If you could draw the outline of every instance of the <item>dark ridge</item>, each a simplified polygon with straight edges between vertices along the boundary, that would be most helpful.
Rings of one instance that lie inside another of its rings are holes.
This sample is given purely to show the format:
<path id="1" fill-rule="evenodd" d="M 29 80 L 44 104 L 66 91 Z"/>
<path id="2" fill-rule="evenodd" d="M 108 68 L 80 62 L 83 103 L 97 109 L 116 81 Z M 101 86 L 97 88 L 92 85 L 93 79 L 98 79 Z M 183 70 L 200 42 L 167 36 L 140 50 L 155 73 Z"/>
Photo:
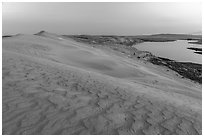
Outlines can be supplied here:
<path id="1" fill-rule="evenodd" d="M 167 58 L 161 57 L 157 57 L 160 59 L 164 61 L 173 61 L 175 60 L 171 60 Z"/>
<path id="2" fill-rule="evenodd" d="M 33 35 L 40 35 L 46 32 L 46 31 L 43 30 L 39 32 Z"/>
<path id="3" fill-rule="evenodd" d="M 198 51 L 202 51 L 202 48 L 198 48 L 188 47 L 187 49 Z"/>
<path id="4" fill-rule="evenodd" d="M 12 35 L 6 35 L 2 36 L 2 38 L 5 38 L 12 37 Z"/>
<path id="5" fill-rule="evenodd" d="M 202 52 L 193 52 L 197 54 L 202 54 Z"/>
<path id="6" fill-rule="evenodd" d="M 11 37 L 20 36 L 24 34 L 19 33 L 15 35 L 5 35 L 1 37 L 3 38 L 7 38 Z"/>

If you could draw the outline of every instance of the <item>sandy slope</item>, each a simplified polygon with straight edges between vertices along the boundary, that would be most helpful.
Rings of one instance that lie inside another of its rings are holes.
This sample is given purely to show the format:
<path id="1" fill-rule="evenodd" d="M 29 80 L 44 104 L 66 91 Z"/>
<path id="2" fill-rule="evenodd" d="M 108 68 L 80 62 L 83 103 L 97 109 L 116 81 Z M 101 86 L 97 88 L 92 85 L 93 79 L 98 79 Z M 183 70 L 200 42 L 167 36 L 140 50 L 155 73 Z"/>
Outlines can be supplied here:
<path id="1" fill-rule="evenodd" d="M 201 93 L 201 85 L 190 82 L 192 81 L 180 79 L 173 71 L 166 72 L 166 69 L 161 67 L 123 57 L 113 52 L 102 49 L 97 49 L 54 34 L 44 33 L 40 36 L 34 35 L 20 35 L 13 37 L 3 39 L 2 85 L 3 110 L 3 134 L 201 134 L 201 106 L 202 102 Z"/>

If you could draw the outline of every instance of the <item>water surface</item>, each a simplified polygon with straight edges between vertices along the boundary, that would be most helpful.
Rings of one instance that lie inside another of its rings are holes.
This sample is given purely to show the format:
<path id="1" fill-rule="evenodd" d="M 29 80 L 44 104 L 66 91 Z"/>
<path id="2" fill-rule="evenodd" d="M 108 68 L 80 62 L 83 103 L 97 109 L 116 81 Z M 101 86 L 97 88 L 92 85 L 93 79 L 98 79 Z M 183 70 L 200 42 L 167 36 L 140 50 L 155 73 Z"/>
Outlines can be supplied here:
<path id="1" fill-rule="evenodd" d="M 178 61 L 183 62 L 190 62 L 202 64 L 202 55 L 200 54 L 196 54 L 194 50 L 190 50 L 186 48 L 189 47 L 202 48 L 202 45 L 196 44 L 191 44 L 187 42 L 189 41 L 183 40 L 177 40 L 179 41 L 167 42 L 146 42 L 133 46 L 136 48 L 143 51 L 148 51 L 157 56 L 163 57 Z"/>

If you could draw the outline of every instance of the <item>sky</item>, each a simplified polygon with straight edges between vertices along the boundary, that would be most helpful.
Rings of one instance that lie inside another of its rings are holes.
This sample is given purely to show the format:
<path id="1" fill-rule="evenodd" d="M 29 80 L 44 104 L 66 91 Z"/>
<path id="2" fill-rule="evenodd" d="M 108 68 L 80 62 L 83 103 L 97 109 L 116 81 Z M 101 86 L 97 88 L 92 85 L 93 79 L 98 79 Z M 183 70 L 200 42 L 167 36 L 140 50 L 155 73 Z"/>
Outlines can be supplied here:
<path id="1" fill-rule="evenodd" d="M 43 30 L 54 33 L 61 34 L 79 34 L 102 35 L 136 35 L 147 34 L 170 33 L 190 33 L 201 32 L 202 28 L 202 8 L 201 3 L 180 3 L 176 2 L 172 3 L 163 3 L 159 2 L 155 3 L 145 2 L 147 3 L 136 2 L 128 3 L 124 2 L 110 3 L 93 3 L 89 2 L 83 3 L 69 3 L 71 2 L 63 3 L 48 3 L 6 3 L 4 2 L 2 6 L 2 30 L 3 35 L 11 35 L 20 33 L 27 34 L 33 34 Z"/>

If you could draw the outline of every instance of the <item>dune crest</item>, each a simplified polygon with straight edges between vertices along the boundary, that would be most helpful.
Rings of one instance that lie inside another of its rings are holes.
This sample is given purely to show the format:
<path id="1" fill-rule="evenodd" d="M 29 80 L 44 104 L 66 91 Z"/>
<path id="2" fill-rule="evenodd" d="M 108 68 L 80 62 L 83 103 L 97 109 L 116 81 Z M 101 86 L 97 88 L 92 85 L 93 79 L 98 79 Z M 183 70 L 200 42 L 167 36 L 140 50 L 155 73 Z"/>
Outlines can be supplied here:
<path id="1" fill-rule="evenodd" d="M 3 113 L 2 130 L 2 134 L 87 134 L 185 134 L 202 134 L 202 125 L 201 121 L 202 117 L 202 101 L 201 86 L 190 81 L 175 77 L 175 73 L 171 71 L 166 72 L 164 68 L 126 58 L 105 49 L 94 48 L 86 44 L 83 44 L 62 36 L 43 31 L 32 35 L 23 35 L 15 36 L 3 39 L 2 46 L 3 59 L 2 60 L 2 115 Z"/>

